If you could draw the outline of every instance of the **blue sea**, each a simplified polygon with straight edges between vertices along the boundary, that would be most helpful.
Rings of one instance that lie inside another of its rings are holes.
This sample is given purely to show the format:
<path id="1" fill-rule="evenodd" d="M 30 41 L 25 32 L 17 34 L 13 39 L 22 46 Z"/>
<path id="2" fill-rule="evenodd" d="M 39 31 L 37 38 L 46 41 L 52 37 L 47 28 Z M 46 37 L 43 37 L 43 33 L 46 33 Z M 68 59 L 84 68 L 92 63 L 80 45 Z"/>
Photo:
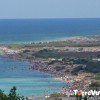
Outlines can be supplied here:
<path id="1" fill-rule="evenodd" d="M 81 19 L 75 18 L 77 19 L 0 19 L 0 44 L 15 43 L 29 43 L 34 42 L 49 41 L 61 39 L 66 37 L 79 36 L 96 35 L 100 35 L 100 18 L 89 18 Z M 53 76 L 49 74 L 46 74 L 41 72 L 30 70 L 30 64 L 24 61 L 21 61 L 10 59 L 3 57 L 0 56 L 0 89 L 4 90 L 4 92 L 8 94 L 9 91 L 12 86 L 16 86 L 17 88 L 17 93 L 21 95 L 28 96 L 33 96 L 31 95 L 40 96 L 47 95 L 49 94 L 60 90 L 62 86 L 67 84 L 66 82 L 60 81 L 55 80 Z"/>
<path id="2" fill-rule="evenodd" d="M 27 43 L 34 42 L 47 41 L 56 40 L 67 37 L 78 36 L 95 35 L 100 35 L 100 18 L 66 18 L 68 19 L 64 18 L 66 19 L 0 19 L 0 43 Z"/>
<path id="3" fill-rule="evenodd" d="M 43 72 L 35 71 L 30 69 L 31 65 L 28 62 L 15 60 L 13 59 L 9 59 L 4 57 L 0 57 L 0 90 L 1 88 L 4 92 L 4 93 L 8 94 L 10 90 L 13 87 L 11 86 L 16 86 L 17 88 L 17 94 L 21 95 L 22 96 L 43 96 L 51 94 L 51 93 L 60 91 L 62 87 L 63 86 L 67 84 L 66 82 L 55 80 L 53 76 L 49 74 L 41 73 Z"/>

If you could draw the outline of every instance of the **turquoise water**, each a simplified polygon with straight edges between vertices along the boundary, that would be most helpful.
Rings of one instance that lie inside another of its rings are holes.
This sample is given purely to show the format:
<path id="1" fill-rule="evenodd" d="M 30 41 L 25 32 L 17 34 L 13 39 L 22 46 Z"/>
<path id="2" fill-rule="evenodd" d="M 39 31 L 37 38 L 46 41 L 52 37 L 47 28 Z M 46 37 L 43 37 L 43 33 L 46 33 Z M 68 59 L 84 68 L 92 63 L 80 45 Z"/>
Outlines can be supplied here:
<path id="1" fill-rule="evenodd" d="M 9 91 L 12 87 L 12 86 L 16 86 L 17 88 L 17 93 L 24 96 L 34 96 L 32 95 L 38 96 L 42 96 L 47 95 L 54 92 L 59 91 L 63 85 L 67 84 L 67 83 L 60 81 L 54 80 L 53 76 L 49 74 L 45 74 L 41 72 L 30 70 L 30 65 L 26 62 L 10 59 L 2 57 L 0 57 L 0 89 L 4 90 L 4 91 L 7 95 Z"/>
<path id="2" fill-rule="evenodd" d="M 0 19 L 0 43 L 19 43 L 32 42 L 47 41 L 52 40 L 56 40 L 62 38 L 74 36 L 78 36 L 95 35 L 100 35 L 100 18 L 79 18 L 73 19 L 75 18 L 66 19 L 67 18 L 63 19 Z"/>
<path id="3" fill-rule="evenodd" d="M 91 18 L 79 19 L 75 18 L 77 19 L 0 19 L 0 43 L 24 43 L 35 42 L 46 41 L 55 40 L 67 37 L 76 36 L 96 35 L 100 35 L 100 18 Z M 5 58 L 4 57 L 0 57 L 0 89 L 4 90 L 6 94 L 7 93 L 8 93 L 11 87 L 15 85 L 16 87 L 17 85 L 17 92 L 21 95 L 27 96 L 38 95 L 46 95 L 59 90 L 62 86 L 66 84 L 66 83 L 60 81 L 54 80 L 52 75 L 48 74 L 45 74 L 37 71 L 33 71 L 28 68 L 32 65 L 30 65 L 26 62 L 19 61 Z"/>

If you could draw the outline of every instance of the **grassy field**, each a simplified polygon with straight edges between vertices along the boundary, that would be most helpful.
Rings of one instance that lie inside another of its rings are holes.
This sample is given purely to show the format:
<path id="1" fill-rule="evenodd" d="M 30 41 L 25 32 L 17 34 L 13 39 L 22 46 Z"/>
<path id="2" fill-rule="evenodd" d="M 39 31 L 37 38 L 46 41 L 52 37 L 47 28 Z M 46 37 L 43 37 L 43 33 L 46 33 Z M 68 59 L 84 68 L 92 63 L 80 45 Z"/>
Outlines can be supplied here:
<path id="1" fill-rule="evenodd" d="M 6 46 L 10 48 L 19 48 L 17 49 L 26 48 L 31 48 L 35 47 L 33 48 L 46 47 L 67 47 L 65 46 L 74 47 L 87 47 L 100 46 L 100 42 L 99 41 L 95 42 L 97 41 L 93 42 L 95 41 L 91 42 L 79 42 L 77 43 L 65 41 L 55 41 L 51 42 L 40 42 L 36 43 L 24 44 L 0 44 L 0 46 Z"/>

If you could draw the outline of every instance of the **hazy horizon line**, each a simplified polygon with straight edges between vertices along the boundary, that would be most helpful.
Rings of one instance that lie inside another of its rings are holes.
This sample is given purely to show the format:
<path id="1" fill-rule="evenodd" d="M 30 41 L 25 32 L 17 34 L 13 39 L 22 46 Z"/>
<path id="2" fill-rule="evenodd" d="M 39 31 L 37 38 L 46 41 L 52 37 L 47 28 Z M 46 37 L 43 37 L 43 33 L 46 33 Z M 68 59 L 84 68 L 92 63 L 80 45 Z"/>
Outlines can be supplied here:
<path id="1" fill-rule="evenodd" d="M 9 19 L 99 19 L 100 17 L 72 17 L 70 18 L 0 18 L 0 20 L 3 20 L 6 19 L 4 20 Z"/>

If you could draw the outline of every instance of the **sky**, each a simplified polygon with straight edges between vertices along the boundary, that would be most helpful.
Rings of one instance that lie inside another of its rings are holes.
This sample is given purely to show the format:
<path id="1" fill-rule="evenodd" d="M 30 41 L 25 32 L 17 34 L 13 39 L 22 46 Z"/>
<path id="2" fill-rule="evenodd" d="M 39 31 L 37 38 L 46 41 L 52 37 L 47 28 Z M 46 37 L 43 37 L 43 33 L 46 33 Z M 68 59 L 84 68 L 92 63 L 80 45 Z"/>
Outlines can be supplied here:
<path id="1" fill-rule="evenodd" d="M 100 0 L 0 0 L 0 19 L 9 19 L 26 18 L 100 18 Z"/>

